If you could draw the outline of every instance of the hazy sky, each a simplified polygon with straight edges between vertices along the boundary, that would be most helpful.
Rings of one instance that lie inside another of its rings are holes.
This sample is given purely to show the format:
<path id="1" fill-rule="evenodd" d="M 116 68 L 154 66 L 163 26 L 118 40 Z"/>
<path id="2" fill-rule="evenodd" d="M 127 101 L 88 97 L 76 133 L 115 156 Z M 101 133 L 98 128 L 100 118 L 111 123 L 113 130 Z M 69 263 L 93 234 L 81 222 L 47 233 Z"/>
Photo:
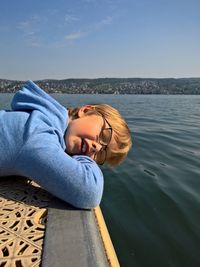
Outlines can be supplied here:
<path id="1" fill-rule="evenodd" d="M 200 77 L 200 0 L 194 0 L 75 0 L 0 0 L 0 78 L 17 79 L 21 80 L 54 78 L 58 79 L 73 78 L 120 77 Z"/>

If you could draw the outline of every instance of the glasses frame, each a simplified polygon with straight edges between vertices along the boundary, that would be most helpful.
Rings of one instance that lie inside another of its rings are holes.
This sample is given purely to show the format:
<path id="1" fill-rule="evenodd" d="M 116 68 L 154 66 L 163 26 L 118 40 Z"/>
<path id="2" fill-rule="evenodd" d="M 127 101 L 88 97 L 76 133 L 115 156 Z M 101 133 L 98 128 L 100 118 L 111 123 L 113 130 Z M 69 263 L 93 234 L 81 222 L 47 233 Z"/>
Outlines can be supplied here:
<path id="1" fill-rule="evenodd" d="M 104 151 L 105 151 L 105 156 L 104 160 L 100 163 L 99 164 L 97 160 L 98 165 L 103 165 L 105 163 L 107 156 L 107 148 L 110 143 L 110 142 L 112 138 L 113 130 L 110 124 L 107 120 L 103 115 L 99 113 L 102 117 L 104 121 L 104 126 L 103 124 L 102 130 L 101 132 L 107 129 L 110 129 L 111 131 L 110 139 L 108 143 L 106 144 L 101 143 L 100 141 L 98 142 L 102 147 L 96 154 L 95 152 L 94 158 L 96 161 L 96 158 L 99 152 Z M 110 126 L 106 128 L 106 126 L 105 128 L 106 123 Z"/>

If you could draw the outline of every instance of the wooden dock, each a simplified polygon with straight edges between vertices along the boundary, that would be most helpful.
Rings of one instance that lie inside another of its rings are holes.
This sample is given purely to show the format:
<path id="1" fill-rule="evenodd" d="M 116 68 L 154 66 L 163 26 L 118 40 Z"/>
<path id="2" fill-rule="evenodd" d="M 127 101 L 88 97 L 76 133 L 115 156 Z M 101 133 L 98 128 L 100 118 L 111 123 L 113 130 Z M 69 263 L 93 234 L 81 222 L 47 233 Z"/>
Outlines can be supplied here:
<path id="1" fill-rule="evenodd" d="M 0 184 L 0 267 L 34 267 L 38 266 L 47 267 L 76 267 L 83 266 L 100 267 L 109 266 L 116 267 L 120 266 L 107 229 L 100 207 L 90 210 L 83 210 L 77 209 L 53 197 L 35 183 L 21 177 L 1 177 Z"/>

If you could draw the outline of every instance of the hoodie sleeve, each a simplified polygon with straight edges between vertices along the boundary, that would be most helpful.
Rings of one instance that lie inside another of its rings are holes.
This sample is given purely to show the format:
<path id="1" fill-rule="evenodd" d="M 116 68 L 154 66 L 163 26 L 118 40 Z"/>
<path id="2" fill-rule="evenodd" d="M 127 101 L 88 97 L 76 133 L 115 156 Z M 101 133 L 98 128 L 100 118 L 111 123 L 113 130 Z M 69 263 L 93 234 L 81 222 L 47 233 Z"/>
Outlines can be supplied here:
<path id="1" fill-rule="evenodd" d="M 58 140 L 54 130 L 54 127 L 65 130 L 67 117 L 67 112 L 65 108 L 31 81 L 28 81 L 21 90 L 16 93 L 12 102 L 12 107 L 13 111 L 23 111 L 33 113 L 35 112 L 35 116 L 46 123 L 48 117 L 48 127 L 41 127 L 36 127 L 37 131 L 32 132 L 26 140 L 20 150 L 18 155 L 15 160 L 13 169 L 14 169 L 17 175 L 28 177 L 35 181 L 45 189 L 54 195 L 76 207 L 85 209 L 92 208 L 99 205 L 102 197 L 103 187 L 103 176 L 101 171 L 95 161 L 88 157 L 84 156 L 77 156 L 71 157 L 67 154 L 64 151 Z M 42 113 L 42 116 L 38 116 L 38 112 Z M 53 126 L 49 128 L 49 123 Z M 32 119 L 30 123 L 34 123 Z"/>
<path id="2" fill-rule="evenodd" d="M 39 87 L 33 81 L 29 80 L 25 84 L 14 96 L 11 103 L 11 107 L 13 111 L 24 111 L 31 112 L 35 110 L 39 111 L 40 112 L 46 116 L 53 124 L 56 128 L 61 129 L 64 131 L 66 127 L 68 116 L 67 110 L 59 103 L 53 98 Z"/>
<path id="3" fill-rule="evenodd" d="M 52 194 L 78 208 L 88 209 L 93 208 L 99 205 L 102 197 L 104 180 L 103 182 L 103 175 L 100 169 L 94 160 L 86 156 L 77 156 L 71 157 L 64 152 L 61 147 L 55 144 L 55 142 L 48 137 L 48 143 L 36 141 L 38 140 L 47 140 L 47 138 L 41 132 L 41 136 L 39 135 L 30 141 L 26 145 L 22 150 L 21 153 L 16 162 L 17 169 L 20 170 L 20 175 L 29 177 L 35 181 L 45 189 Z M 49 146 L 49 141 L 53 145 Z"/>

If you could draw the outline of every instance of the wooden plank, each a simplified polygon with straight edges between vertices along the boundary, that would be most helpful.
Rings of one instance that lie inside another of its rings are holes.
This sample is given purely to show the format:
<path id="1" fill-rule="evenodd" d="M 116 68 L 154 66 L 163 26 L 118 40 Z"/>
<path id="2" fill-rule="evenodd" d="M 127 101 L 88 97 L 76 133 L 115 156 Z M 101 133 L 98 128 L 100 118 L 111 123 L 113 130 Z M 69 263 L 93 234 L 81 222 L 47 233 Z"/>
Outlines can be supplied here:
<path id="1" fill-rule="evenodd" d="M 111 267 L 120 267 L 120 265 L 114 248 L 105 222 L 104 219 L 103 215 L 99 206 L 93 210 L 95 215 L 96 221 L 102 240 L 107 259 Z"/>
<path id="2" fill-rule="evenodd" d="M 76 209 L 69 205 L 55 198 L 49 205 L 46 231 L 44 243 L 42 263 L 42 267 L 67 267 L 65 266 L 74 267 L 78 266 L 85 267 L 93 267 L 98 266 L 105 267 L 109 266 L 104 249 L 99 231 L 96 222 L 93 211 L 89 210 L 82 210 Z"/>

